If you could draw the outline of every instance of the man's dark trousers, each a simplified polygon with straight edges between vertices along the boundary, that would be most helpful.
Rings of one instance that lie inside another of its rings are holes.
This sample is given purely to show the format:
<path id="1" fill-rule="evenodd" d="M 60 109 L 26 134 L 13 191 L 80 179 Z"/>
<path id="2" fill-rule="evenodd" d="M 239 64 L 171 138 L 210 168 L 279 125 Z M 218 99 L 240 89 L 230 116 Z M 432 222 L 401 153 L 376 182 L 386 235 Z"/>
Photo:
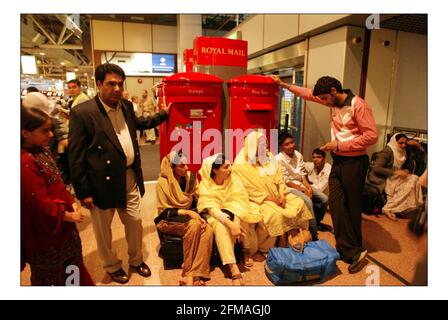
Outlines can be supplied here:
<path id="1" fill-rule="evenodd" d="M 329 179 L 329 205 L 335 233 L 336 243 L 336 248 L 344 262 L 351 263 L 353 258 L 359 253 L 364 250 L 362 246 L 362 233 L 361 226 L 362 204 L 362 194 L 364 187 L 365 179 L 369 164 L 369 159 L 367 155 L 348 157 L 334 155 L 332 168 Z"/>

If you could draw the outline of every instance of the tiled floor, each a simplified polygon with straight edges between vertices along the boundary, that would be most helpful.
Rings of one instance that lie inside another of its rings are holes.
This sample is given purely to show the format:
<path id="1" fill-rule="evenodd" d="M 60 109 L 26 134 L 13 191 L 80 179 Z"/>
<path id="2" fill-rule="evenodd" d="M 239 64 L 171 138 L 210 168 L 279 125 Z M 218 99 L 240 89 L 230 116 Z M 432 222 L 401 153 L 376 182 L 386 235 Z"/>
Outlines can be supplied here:
<path id="1" fill-rule="evenodd" d="M 312 285 L 335 286 L 364 286 L 368 284 L 378 284 L 382 286 L 401 286 L 411 283 L 414 275 L 416 264 L 427 254 L 427 235 L 419 238 L 412 235 L 407 229 L 407 220 L 391 221 L 385 217 L 363 216 L 363 235 L 366 247 L 369 251 L 369 257 L 362 271 L 355 274 L 348 274 L 348 265 L 341 261 L 337 262 L 338 271 L 337 275 L 320 284 L 312 283 Z M 133 286 L 149 285 L 156 286 L 177 286 L 181 271 L 180 269 L 164 270 L 162 259 L 158 257 L 159 241 L 152 216 L 155 209 L 155 184 L 151 183 L 146 185 L 147 192 L 142 200 L 142 208 L 144 232 L 144 253 L 145 261 L 150 267 L 152 271 L 152 276 L 144 279 L 137 274 L 132 274 L 128 285 Z M 96 284 L 103 286 L 115 285 L 102 269 L 96 246 L 88 211 L 86 210 L 87 219 L 84 223 L 78 226 L 82 240 L 85 263 Z M 264 262 L 255 262 L 254 266 L 249 270 L 239 267 L 244 274 L 245 284 L 249 286 L 273 286 L 264 273 Z M 124 236 L 124 228 L 116 214 L 112 225 L 113 237 L 113 244 L 127 271 L 127 246 Z M 226 286 L 231 284 L 228 273 L 217 267 L 211 271 L 211 280 L 207 282 L 207 286 Z M 324 239 L 334 246 L 335 242 L 333 234 L 327 232 L 319 234 L 320 239 Z M 27 268 L 21 275 L 21 285 L 29 285 L 29 269 Z M 330 216 L 328 212 L 323 222 L 331 224 Z"/>

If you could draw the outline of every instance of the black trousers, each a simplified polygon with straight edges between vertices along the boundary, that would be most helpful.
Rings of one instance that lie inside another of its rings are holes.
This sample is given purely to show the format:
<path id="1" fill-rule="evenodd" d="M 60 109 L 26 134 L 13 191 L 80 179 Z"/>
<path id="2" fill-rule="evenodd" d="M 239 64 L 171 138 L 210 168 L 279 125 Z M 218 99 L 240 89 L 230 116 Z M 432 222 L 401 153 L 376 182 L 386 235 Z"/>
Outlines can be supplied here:
<path id="1" fill-rule="evenodd" d="M 333 164 L 329 179 L 329 205 L 335 233 L 336 243 L 336 248 L 344 262 L 351 263 L 354 256 L 364 250 L 362 246 L 361 213 L 362 215 L 362 194 L 369 163 L 369 159 L 367 155 L 351 157 L 335 156 L 333 158 Z"/>

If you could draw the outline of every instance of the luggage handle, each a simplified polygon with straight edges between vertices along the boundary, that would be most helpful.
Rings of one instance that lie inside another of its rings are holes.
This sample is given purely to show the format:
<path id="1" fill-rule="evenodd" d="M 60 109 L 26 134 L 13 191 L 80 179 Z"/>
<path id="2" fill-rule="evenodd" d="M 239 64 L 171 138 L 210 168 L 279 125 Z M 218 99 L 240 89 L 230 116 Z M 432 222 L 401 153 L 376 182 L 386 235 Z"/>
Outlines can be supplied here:
<path id="1" fill-rule="evenodd" d="M 305 235 L 304 229 L 300 228 L 299 230 L 299 234 L 300 240 L 299 238 L 299 243 L 294 243 L 294 240 L 292 235 L 290 234 L 288 234 L 288 245 L 295 251 L 299 253 L 303 253 L 305 246 L 308 241 L 305 239 Z M 300 246 L 297 245 L 299 244 Z"/>

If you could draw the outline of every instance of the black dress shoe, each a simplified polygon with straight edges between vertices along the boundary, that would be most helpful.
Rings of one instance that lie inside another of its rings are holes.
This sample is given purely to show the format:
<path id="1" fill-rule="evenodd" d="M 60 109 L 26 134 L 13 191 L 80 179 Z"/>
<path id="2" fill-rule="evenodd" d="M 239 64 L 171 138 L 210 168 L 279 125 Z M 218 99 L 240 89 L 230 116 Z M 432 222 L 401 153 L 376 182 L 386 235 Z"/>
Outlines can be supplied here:
<path id="1" fill-rule="evenodd" d="M 129 277 L 128 276 L 123 269 L 120 268 L 118 271 L 112 273 L 108 273 L 112 280 L 118 283 L 123 284 L 127 283 L 129 281 Z"/>
<path id="2" fill-rule="evenodd" d="M 355 273 L 361 270 L 363 266 L 362 262 L 364 261 L 367 256 L 368 252 L 367 250 L 363 250 L 363 251 L 359 253 L 353 258 L 351 263 L 349 267 L 348 268 L 349 273 Z"/>
<path id="3" fill-rule="evenodd" d="M 321 223 L 318 223 L 318 231 L 325 232 L 333 232 L 333 228 L 329 225 Z"/>
<path id="4" fill-rule="evenodd" d="M 134 266 L 130 265 L 130 268 L 131 270 L 136 272 L 143 277 L 148 277 L 151 275 L 151 271 L 148 265 L 147 265 L 143 262 L 138 266 Z"/>

